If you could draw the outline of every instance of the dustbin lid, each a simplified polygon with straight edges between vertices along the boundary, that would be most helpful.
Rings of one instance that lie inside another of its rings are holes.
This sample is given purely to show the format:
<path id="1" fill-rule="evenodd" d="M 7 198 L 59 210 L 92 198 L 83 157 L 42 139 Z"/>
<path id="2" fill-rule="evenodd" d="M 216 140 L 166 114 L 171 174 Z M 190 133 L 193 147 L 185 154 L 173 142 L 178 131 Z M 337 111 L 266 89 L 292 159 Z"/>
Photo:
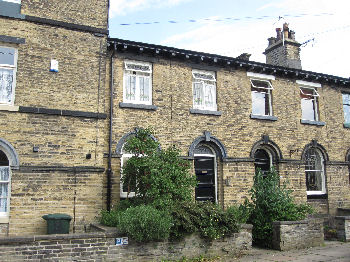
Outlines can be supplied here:
<path id="1" fill-rule="evenodd" d="M 70 220 L 73 218 L 69 215 L 65 214 L 56 213 L 54 214 L 50 214 L 42 216 L 43 219 L 48 220 Z"/>

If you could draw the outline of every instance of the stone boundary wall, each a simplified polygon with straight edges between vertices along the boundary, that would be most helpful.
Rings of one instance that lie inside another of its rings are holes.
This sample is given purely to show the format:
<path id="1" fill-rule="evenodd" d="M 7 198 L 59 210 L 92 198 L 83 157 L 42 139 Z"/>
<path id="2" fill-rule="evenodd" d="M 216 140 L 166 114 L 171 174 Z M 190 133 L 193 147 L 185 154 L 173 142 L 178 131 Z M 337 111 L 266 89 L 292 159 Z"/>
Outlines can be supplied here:
<path id="1" fill-rule="evenodd" d="M 279 221 L 273 222 L 273 237 L 272 244 L 273 248 L 281 251 L 288 250 L 318 246 L 322 245 L 324 242 L 324 238 L 323 219 L 314 218 L 312 219 L 297 221 Z"/>
<path id="2" fill-rule="evenodd" d="M 129 240 L 128 245 L 120 246 L 115 246 L 115 240 L 119 234 L 115 232 L 95 232 L 83 234 L 51 235 L 42 235 L 26 237 L 14 237 L 0 238 L 0 255 L 1 261 L 105 261 L 160 261 L 163 259 L 180 259 L 184 256 L 189 257 L 194 257 L 206 254 L 206 255 L 235 254 L 251 248 L 252 242 L 252 225 L 242 225 L 240 232 L 228 237 L 210 242 L 200 238 L 195 234 L 188 236 L 184 240 L 176 242 L 164 241 L 141 244 Z"/>
<path id="3" fill-rule="evenodd" d="M 336 216 L 335 219 L 335 223 L 337 234 L 337 239 L 341 241 L 343 241 L 350 242 L 350 216 Z"/>
<path id="4" fill-rule="evenodd" d="M 337 208 L 337 216 L 350 216 L 350 208 Z"/>

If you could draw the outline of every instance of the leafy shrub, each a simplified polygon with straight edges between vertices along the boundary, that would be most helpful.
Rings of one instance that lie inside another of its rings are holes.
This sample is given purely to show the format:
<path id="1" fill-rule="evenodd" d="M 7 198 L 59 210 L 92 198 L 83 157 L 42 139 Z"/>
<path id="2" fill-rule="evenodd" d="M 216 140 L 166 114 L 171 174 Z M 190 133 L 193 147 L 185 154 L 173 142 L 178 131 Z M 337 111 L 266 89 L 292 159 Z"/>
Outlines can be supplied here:
<path id="1" fill-rule="evenodd" d="M 173 225 L 171 235 L 174 238 L 179 238 L 188 233 L 199 232 L 202 237 L 213 240 L 238 231 L 238 226 L 236 220 L 231 218 L 222 208 L 217 205 L 210 202 L 192 202 L 177 202 L 172 209 Z"/>
<path id="2" fill-rule="evenodd" d="M 249 219 L 251 210 L 250 210 L 248 201 L 246 200 L 244 204 L 243 205 L 235 206 L 231 206 L 227 208 L 226 213 L 229 219 L 238 223 L 241 224 L 247 223 L 248 219 Z"/>
<path id="3" fill-rule="evenodd" d="M 131 207 L 135 207 L 144 204 L 144 200 L 140 198 L 136 197 L 131 198 L 125 199 L 119 201 L 117 205 L 115 206 L 115 210 L 120 212 L 125 210 Z"/>
<path id="4" fill-rule="evenodd" d="M 173 146 L 165 150 L 161 149 L 158 142 L 152 139 L 152 131 L 149 129 L 139 129 L 134 137 L 130 138 L 126 143 L 124 149 L 134 155 L 127 162 L 123 167 L 123 173 L 122 182 L 130 188 L 135 188 L 135 195 L 142 198 L 145 203 L 152 203 L 160 208 L 169 206 L 172 202 L 177 200 L 182 201 L 191 201 L 193 190 L 196 184 L 196 178 L 190 172 L 190 166 L 188 162 L 180 157 L 180 151 Z"/>
<path id="5" fill-rule="evenodd" d="M 125 233 L 131 238 L 139 242 L 145 242 L 155 240 L 160 240 L 168 238 L 170 233 L 170 229 L 172 225 L 172 218 L 167 212 L 158 210 L 151 206 L 147 205 L 139 205 L 141 206 L 131 207 L 121 212 L 117 216 L 118 220 L 117 225 L 118 229 L 123 233 Z"/>
<path id="6" fill-rule="evenodd" d="M 116 227 L 118 223 L 118 211 L 116 210 L 106 211 L 108 210 L 102 210 L 99 217 L 99 222 L 104 225 L 114 227 Z"/>
<path id="7" fill-rule="evenodd" d="M 253 225 L 253 243 L 264 246 L 270 246 L 272 238 L 272 221 L 293 221 L 303 219 L 305 219 L 308 214 L 312 212 L 312 208 L 307 205 L 296 205 L 291 195 L 290 196 L 291 191 L 287 189 L 285 184 L 279 186 L 279 176 L 275 170 L 271 169 L 271 171 L 263 175 L 261 171 L 257 171 L 254 177 L 254 184 L 251 190 L 251 196 L 252 202 L 248 206 L 251 212 L 249 220 Z"/>

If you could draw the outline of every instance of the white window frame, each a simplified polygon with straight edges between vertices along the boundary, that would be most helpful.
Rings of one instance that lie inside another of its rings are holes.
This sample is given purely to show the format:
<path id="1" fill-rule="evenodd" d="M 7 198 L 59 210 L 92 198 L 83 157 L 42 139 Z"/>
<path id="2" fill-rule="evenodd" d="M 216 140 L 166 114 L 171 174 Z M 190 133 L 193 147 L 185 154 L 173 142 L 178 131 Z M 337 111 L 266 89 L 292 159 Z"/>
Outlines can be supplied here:
<path id="1" fill-rule="evenodd" d="M 322 182 L 321 187 L 322 185 L 322 190 L 320 191 L 308 191 L 307 189 L 307 195 L 321 195 L 326 194 L 325 174 L 324 171 L 324 159 L 322 154 L 320 150 L 316 148 L 315 147 L 314 151 L 318 153 L 316 154 L 320 157 L 321 165 L 321 170 L 312 170 L 306 169 L 306 165 L 305 168 L 305 174 L 306 176 L 307 172 L 321 172 L 321 176 Z M 311 148 L 307 149 L 310 150 L 311 150 Z"/>
<path id="2" fill-rule="evenodd" d="M 5 69 L 14 71 L 13 72 L 13 76 L 12 89 L 11 98 L 9 102 L 0 101 L 0 105 L 14 105 L 15 96 L 16 84 L 17 65 L 18 51 L 17 49 L 10 46 L 4 46 L 0 45 L 0 47 L 14 50 L 14 63 L 13 65 L 7 64 L 0 64 L 0 69 Z"/>
<path id="3" fill-rule="evenodd" d="M 215 72 L 211 71 L 207 71 L 194 69 L 192 71 L 192 86 L 193 108 L 195 109 L 213 111 L 217 111 L 217 106 L 216 83 Z M 200 89 L 202 89 L 200 91 L 202 95 L 201 101 L 197 101 L 195 93 L 197 84 L 201 85 Z M 212 89 L 212 98 L 213 102 L 212 106 L 206 104 L 209 102 L 205 99 L 209 96 L 208 89 L 206 88 Z"/>
<path id="4" fill-rule="evenodd" d="M 312 96 L 313 98 L 311 99 L 313 104 L 314 114 L 314 120 L 310 119 L 304 119 L 303 116 L 303 109 L 301 105 L 302 114 L 301 117 L 302 120 L 315 121 L 319 121 L 319 108 L 318 97 L 320 97 L 320 96 L 315 87 L 307 86 L 300 86 L 299 88 L 302 95 L 308 96 Z M 306 89 L 312 91 L 312 95 L 310 94 L 305 93 L 302 91 Z M 311 100 L 306 98 L 301 98 L 301 102 L 303 100 Z"/>
<path id="5" fill-rule="evenodd" d="M 273 87 L 271 83 L 268 79 L 258 78 L 250 78 L 251 87 L 255 89 L 257 89 L 261 90 L 260 92 L 251 90 L 251 93 L 263 93 L 267 94 L 268 98 L 269 111 L 268 114 L 264 114 L 261 116 L 273 116 L 272 101 L 272 93 Z M 256 86 L 254 83 L 254 81 L 264 82 L 267 83 L 268 87 L 267 88 L 265 87 Z M 252 114 L 255 115 L 261 115 L 259 114 L 253 113 L 254 104 L 253 97 L 252 95 Z M 265 98 L 266 100 L 266 97 Z M 266 101 L 265 102 L 266 104 Z"/>
<path id="6" fill-rule="evenodd" d="M 124 163 L 125 163 L 125 159 L 128 159 L 135 155 L 134 154 L 126 153 L 122 152 L 124 151 L 122 150 L 121 164 L 120 171 L 120 197 L 123 198 L 131 198 L 135 196 L 135 192 L 130 191 L 128 195 L 128 192 L 123 191 L 123 184 L 121 180 L 122 176 L 122 172 Z"/>
<path id="7" fill-rule="evenodd" d="M 4 0 L 2 1 L 15 3 L 21 4 L 21 0 Z"/>
<path id="8" fill-rule="evenodd" d="M 152 64 L 144 62 L 128 60 L 124 60 L 124 70 L 123 93 L 123 102 L 126 103 L 152 105 Z M 149 93 L 149 97 L 148 101 L 141 100 L 141 95 L 140 80 L 142 77 L 148 81 Z M 127 95 L 127 81 L 130 76 L 135 76 L 135 99 L 130 99 Z"/>
<path id="9" fill-rule="evenodd" d="M 343 109 L 344 119 L 344 123 L 346 124 L 350 123 L 350 119 L 349 121 L 347 121 L 345 112 L 344 108 L 345 106 L 349 108 L 350 108 L 350 93 L 342 92 L 342 103 Z M 348 102 L 349 103 L 344 103 L 344 96 L 348 96 L 349 97 Z"/>
<path id="10" fill-rule="evenodd" d="M 0 223 L 8 223 L 10 207 L 10 203 L 11 189 L 11 170 L 10 165 L 8 166 L 0 166 L 0 168 L 7 168 L 9 173 L 9 177 L 7 181 L 1 181 L 0 179 L 0 183 L 6 183 L 8 184 L 7 191 L 7 196 L 6 200 L 7 204 L 7 208 L 6 212 L 1 212 L 0 210 Z"/>

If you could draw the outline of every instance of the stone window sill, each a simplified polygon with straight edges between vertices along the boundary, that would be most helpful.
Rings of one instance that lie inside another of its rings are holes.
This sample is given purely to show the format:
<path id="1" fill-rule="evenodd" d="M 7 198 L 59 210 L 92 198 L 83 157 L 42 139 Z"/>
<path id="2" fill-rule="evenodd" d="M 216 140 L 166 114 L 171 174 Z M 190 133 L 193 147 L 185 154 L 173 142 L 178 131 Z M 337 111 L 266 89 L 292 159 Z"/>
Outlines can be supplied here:
<path id="1" fill-rule="evenodd" d="M 276 121 L 279 119 L 276 116 L 258 115 L 251 114 L 250 117 L 252 119 L 266 120 L 271 121 Z"/>
<path id="2" fill-rule="evenodd" d="M 129 103 L 120 102 L 119 105 L 120 108 L 128 108 L 139 109 L 148 110 L 152 110 L 154 111 L 158 109 L 158 107 L 154 105 L 137 104 Z"/>
<path id="3" fill-rule="evenodd" d="M 307 199 L 312 199 L 310 200 L 315 199 L 317 200 L 318 199 L 326 199 L 328 198 L 328 194 L 324 193 L 322 194 L 307 194 Z"/>
<path id="4" fill-rule="evenodd" d="M 19 106 L 7 105 L 0 105 L 0 111 L 10 111 L 15 112 L 19 111 Z"/>
<path id="5" fill-rule="evenodd" d="M 0 16 L 12 17 L 13 18 L 24 19 L 25 17 L 26 16 L 20 13 L 21 9 L 21 5 L 20 3 L 16 3 L 4 1 L 0 1 Z"/>
<path id="6" fill-rule="evenodd" d="M 13 37 L 4 35 L 0 35 L 0 42 L 10 43 L 15 44 L 25 44 L 25 38 Z"/>
<path id="7" fill-rule="evenodd" d="M 209 110 L 195 109 L 191 108 L 190 111 L 191 114 L 195 114 L 210 115 L 221 116 L 222 114 L 222 112 L 220 111 L 213 111 Z"/>
<path id="8" fill-rule="evenodd" d="M 0 216 L 0 224 L 5 224 L 9 223 L 9 217 L 7 216 Z"/>
<path id="9" fill-rule="evenodd" d="M 320 121 L 304 120 L 300 119 L 302 120 L 300 120 L 301 124 L 313 125 L 320 126 L 324 126 L 327 124 L 324 122 Z"/>

